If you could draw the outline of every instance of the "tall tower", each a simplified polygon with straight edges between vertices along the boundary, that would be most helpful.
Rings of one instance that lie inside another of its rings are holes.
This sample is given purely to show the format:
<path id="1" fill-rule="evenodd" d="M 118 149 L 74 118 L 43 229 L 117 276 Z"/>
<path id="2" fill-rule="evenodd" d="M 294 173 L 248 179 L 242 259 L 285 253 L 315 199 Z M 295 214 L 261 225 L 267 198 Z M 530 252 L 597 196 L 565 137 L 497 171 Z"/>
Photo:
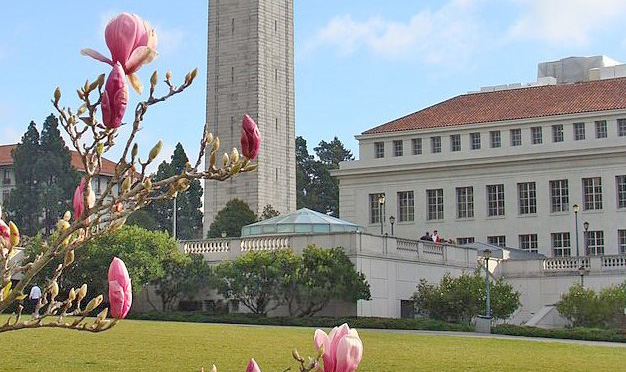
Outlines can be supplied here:
<path id="1" fill-rule="evenodd" d="M 252 210 L 259 214 L 268 203 L 282 214 L 293 211 L 296 205 L 295 180 L 294 62 L 293 17 L 293 0 L 209 0 L 207 92 L 207 122 L 213 134 L 220 137 L 222 152 L 229 152 L 234 147 L 240 147 L 240 131 L 243 114 L 247 113 L 257 122 L 262 138 L 258 160 L 259 166 L 257 171 L 237 176 L 224 182 L 206 181 L 204 205 L 204 232 L 205 236 L 218 211 L 231 199 L 238 198 L 248 203 Z"/>

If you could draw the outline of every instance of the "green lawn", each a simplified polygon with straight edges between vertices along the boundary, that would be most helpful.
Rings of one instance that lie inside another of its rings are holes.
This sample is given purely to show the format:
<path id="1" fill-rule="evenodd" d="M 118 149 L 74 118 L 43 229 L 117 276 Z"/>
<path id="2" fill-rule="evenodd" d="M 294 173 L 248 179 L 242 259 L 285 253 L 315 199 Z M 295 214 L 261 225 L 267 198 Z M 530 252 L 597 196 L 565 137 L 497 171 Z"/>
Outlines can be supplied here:
<path id="1" fill-rule="evenodd" d="M 255 357 L 264 372 L 277 372 L 294 365 L 291 360 L 291 348 L 297 347 L 302 355 L 313 354 L 313 329 L 282 327 L 203 324 L 126 320 L 111 330 L 99 334 L 53 329 L 22 330 L 0 334 L 2 353 L 0 360 L 0 371 L 198 371 L 201 366 L 209 367 L 216 363 L 219 372 L 244 371 L 249 357 Z M 461 371 L 626 371 L 626 348 L 603 347 L 561 343 L 448 336 L 437 336 L 362 330 L 360 334 L 364 344 L 364 357 L 358 372 Z"/>

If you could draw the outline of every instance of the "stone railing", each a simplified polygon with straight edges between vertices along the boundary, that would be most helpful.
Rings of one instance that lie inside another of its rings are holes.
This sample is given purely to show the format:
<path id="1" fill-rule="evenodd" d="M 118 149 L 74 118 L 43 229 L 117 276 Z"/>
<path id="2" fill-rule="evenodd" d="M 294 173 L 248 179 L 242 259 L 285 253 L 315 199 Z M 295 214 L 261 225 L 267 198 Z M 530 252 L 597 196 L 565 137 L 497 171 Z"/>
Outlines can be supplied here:
<path id="1" fill-rule="evenodd" d="M 557 258 L 549 258 L 543 260 L 543 271 L 567 271 L 578 270 L 582 265 L 585 269 L 589 269 L 590 265 L 589 257 L 559 257 Z"/>
<path id="2" fill-rule="evenodd" d="M 626 255 L 613 255 L 609 256 L 601 256 L 601 266 L 603 270 L 626 270 Z"/>
<path id="3" fill-rule="evenodd" d="M 205 240 L 193 240 L 181 241 L 182 249 L 184 253 L 197 254 L 222 253 L 230 251 L 230 240 L 226 239 L 209 239 Z"/>
<path id="4" fill-rule="evenodd" d="M 418 241 L 405 239 L 397 238 L 397 250 L 403 251 L 418 252 Z"/>
<path id="5" fill-rule="evenodd" d="M 240 246 L 242 252 L 251 251 L 265 250 L 269 250 L 286 249 L 291 247 L 290 242 L 290 236 L 269 236 L 267 237 L 261 237 L 249 238 L 241 239 Z"/>
<path id="6" fill-rule="evenodd" d="M 423 253 L 427 255 L 444 256 L 444 251 L 445 253 L 446 246 L 441 244 L 424 242 L 420 242 L 423 248 Z"/>

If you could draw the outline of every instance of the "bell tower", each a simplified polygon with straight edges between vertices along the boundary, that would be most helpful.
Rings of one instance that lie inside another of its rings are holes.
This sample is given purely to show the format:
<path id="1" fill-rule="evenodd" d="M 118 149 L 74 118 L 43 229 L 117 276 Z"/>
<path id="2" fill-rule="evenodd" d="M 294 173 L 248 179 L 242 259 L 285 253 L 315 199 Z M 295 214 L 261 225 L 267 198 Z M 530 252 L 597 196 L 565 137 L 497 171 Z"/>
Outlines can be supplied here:
<path id="1" fill-rule="evenodd" d="M 268 203 L 283 215 L 296 209 L 295 162 L 294 63 L 293 0 L 209 0 L 207 92 L 206 119 L 211 131 L 221 139 L 221 152 L 230 152 L 233 146 L 239 148 L 241 121 L 246 112 L 257 122 L 262 138 L 258 159 L 259 167 L 254 173 L 238 175 L 224 182 L 206 180 L 204 187 L 204 237 L 216 215 L 229 200 L 236 198 L 243 200 L 259 215 Z"/>

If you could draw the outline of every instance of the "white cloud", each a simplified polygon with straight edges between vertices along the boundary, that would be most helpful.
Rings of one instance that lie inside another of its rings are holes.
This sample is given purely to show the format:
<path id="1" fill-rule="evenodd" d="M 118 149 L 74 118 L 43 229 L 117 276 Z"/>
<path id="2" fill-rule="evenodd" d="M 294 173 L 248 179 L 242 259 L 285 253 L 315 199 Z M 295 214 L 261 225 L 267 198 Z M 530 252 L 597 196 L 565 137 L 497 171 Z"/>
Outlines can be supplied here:
<path id="1" fill-rule="evenodd" d="M 475 0 L 453 0 L 436 10 L 426 9 L 414 15 L 406 22 L 389 21 L 381 17 L 373 17 L 364 21 L 353 20 L 352 15 L 348 14 L 331 19 L 307 44 L 304 49 L 305 53 L 324 46 L 336 47 L 340 55 L 346 56 L 363 49 L 377 56 L 393 59 L 419 59 L 429 63 L 437 63 L 449 61 L 458 62 L 467 58 L 480 41 L 480 27 L 474 16 Z"/>
<path id="2" fill-rule="evenodd" d="M 521 7 L 522 13 L 508 31 L 508 37 L 524 39 L 537 39 L 556 44 L 583 45 L 589 44 L 594 32 L 604 29 L 608 23 L 615 21 L 621 21 L 626 14 L 626 2 L 622 0 L 518 0 L 514 1 Z"/>

